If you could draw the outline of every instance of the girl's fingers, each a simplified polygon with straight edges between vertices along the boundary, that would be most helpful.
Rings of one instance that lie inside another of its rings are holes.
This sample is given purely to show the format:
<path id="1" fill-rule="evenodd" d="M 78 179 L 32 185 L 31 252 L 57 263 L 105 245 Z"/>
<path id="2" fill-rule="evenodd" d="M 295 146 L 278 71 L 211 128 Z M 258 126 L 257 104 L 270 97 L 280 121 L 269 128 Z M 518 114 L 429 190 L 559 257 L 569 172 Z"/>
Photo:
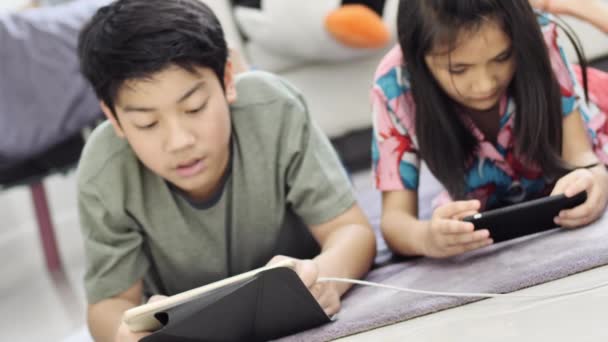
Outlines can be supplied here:
<path id="1" fill-rule="evenodd" d="M 439 229 L 438 229 L 441 234 L 456 234 L 471 233 L 474 229 L 473 223 L 454 220 L 449 220 L 440 220 L 438 224 L 439 224 Z"/>
<path id="2" fill-rule="evenodd" d="M 571 209 L 563 210 L 558 215 L 560 221 L 576 220 L 590 216 L 595 212 L 599 212 L 601 203 L 600 205 L 601 200 L 599 190 L 591 188 L 588 191 L 588 196 L 586 201 L 582 204 L 578 206 Z"/>
<path id="3" fill-rule="evenodd" d="M 585 175 L 578 178 L 568 185 L 564 191 L 564 194 L 568 197 L 572 197 L 581 192 L 590 189 L 593 185 L 593 180 L 591 175 Z"/>
<path id="4" fill-rule="evenodd" d="M 445 237 L 448 245 L 450 247 L 473 244 L 488 239 L 490 235 L 488 230 L 481 230 L 468 233 L 460 234 L 456 234 L 450 235 Z"/>
<path id="5" fill-rule="evenodd" d="M 564 192 L 566 188 L 569 184 L 569 179 L 565 177 L 568 177 L 568 175 L 566 175 L 557 182 L 553 189 L 551 193 L 551 195 L 556 195 L 564 193 Z"/>
<path id="6" fill-rule="evenodd" d="M 561 222 L 572 220 L 577 220 L 591 216 L 596 211 L 597 207 L 597 203 L 587 201 L 587 202 L 572 209 L 567 210 L 563 210 L 559 213 L 558 217 Z"/>
<path id="7" fill-rule="evenodd" d="M 561 227 L 566 228 L 577 228 L 588 225 L 589 224 L 594 221 L 593 215 L 588 217 L 584 217 L 571 219 L 563 219 L 559 218 L 559 217 L 555 219 L 555 223 Z"/>
<path id="8" fill-rule="evenodd" d="M 471 211 L 466 211 L 456 215 L 452 217 L 452 219 L 457 220 L 461 220 L 466 217 L 471 216 L 472 216 L 479 213 L 478 210 L 469 210 Z"/>
<path id="9" fill-rule="evenodd" d="M 492 244 L 493 244 L 493 240 L 489 238 L 478 241 L 472 243 L 459 245 L 457 246 L 450 247 L 450 254 L 452 255 L 456 255 L 471 251 L 488 246 Z"/>
<path id="10" fill-rule="evenodd" d="M 466 212 L 474 210 L 479 210 L 480 206 L 480 202 L 477 200 L 471 200 L 467 201 L 458 201 L 449 203 L 440 207 L 435 210 L 435 216 L 438 218 L 450 218 L 458 215 L 463 212 Z"/>

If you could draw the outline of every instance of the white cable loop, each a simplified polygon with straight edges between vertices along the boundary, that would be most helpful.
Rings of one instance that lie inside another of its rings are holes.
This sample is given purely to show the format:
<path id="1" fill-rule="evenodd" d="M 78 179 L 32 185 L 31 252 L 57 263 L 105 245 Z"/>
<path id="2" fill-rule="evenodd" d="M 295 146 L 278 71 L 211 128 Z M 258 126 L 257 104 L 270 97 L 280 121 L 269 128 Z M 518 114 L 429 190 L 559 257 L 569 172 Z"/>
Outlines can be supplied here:
<path id="1" fill-rule="evenodd" d="M 508 293 L 504 294 L 490 293 L 477 293 L 455 292 L 451 292 L 431 291 L 407 288 L 383 284 L 360 280 L 342 278 L 324 277 L 320 277 L 317 282 L 337 282 L 382 288 L 402 292 L 442 296 L 457 297 L 494 298 L 498 297 L 507 298 L 549 298 L 560 297 L 588 292 L 608 286 L 608 282 L 601 283 L 597 285 L 575 290 L 537 295 L 516 294 Z"/>

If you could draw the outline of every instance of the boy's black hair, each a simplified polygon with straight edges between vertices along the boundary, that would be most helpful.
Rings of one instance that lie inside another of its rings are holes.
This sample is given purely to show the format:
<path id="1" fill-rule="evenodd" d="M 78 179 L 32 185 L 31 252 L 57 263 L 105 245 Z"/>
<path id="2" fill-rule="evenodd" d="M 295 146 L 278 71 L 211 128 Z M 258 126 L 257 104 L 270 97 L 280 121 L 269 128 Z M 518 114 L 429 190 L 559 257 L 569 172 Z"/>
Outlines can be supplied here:
<path id="1" fill-rule="evenodd" d="M 508 91 L 518 106 L 514 124 L 515 154 L 529 166 L 539 166 L 548 178 L 560 177 L 572 169 L 561 158 L 562 140 L 562 109 L 560 88 L 551 66 L 549 55 L 536 15 L 527 0 L 408 0 L 400 2 L 398 13 L 398 31 L 399 41 L 410 78 L 411 90 L 416 106 L 415 128 L 419 144 L 419 152 L 433 173 L 455 199 L 463 199 L 466 194 L 466 167 L 473 159 L 478 143 L 476 139 L 458 116 L 454 102 L 446 95 L 432 75 L 425 62 L 425 58 L 436 46 L 445 44 L 454 48 L 461 30 L 476 30 L 488 19 L 497 20 L 512 41 L 516 70 Z"/>
<path id="2" fill-rule="evenodd" d="M 228 49 L 220 23 L 209 7 L 199 0 L 119 0 L 100 8 L 79 34 L 78 51 L 82 73 L 92 85 L 99 99 L 105 103 L 115 116 L 115 100 L 118 92 L 125 81 L 135 79 L 146 79 L 172 65 L 177 65 L 191 72 L 197 67 L 208 67 L 214 72 L 223 86 L 225 67 L 228 56 Z"/>

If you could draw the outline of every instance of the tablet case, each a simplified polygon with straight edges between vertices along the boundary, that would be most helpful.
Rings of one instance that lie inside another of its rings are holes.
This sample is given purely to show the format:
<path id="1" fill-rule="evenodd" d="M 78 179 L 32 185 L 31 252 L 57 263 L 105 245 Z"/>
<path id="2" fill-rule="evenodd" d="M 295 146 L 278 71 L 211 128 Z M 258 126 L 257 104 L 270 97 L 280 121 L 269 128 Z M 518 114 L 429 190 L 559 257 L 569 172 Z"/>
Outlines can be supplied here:
<path id="1" fill-rule="evenodd" d="M 292 269 L 283 267 L 264 270 L 250 278 L 210 291 L 188 302 L 155 314 L 155 316 L 164 327 L 141 340 L 145 342 L 179 341 L 264 341 L 288 335 L 328 323 L 330 319 Z"/>
<path id="2" fill-rule="evenodd" d="M 537 233 L 558 227 L 553 220 L 558 215 L 561 210 L 575 207 L 585 202 L 587 197 L 586 191 L 584 191 L 574 196 L 569 198 L 564 195 L 556 195 L 525 202 L 518 204 L 492 210 L 464 218 L 465 221 L 474 223 L 476 229 L 488 229 L 491 237 L 495 243 L 523 236 Z"/>

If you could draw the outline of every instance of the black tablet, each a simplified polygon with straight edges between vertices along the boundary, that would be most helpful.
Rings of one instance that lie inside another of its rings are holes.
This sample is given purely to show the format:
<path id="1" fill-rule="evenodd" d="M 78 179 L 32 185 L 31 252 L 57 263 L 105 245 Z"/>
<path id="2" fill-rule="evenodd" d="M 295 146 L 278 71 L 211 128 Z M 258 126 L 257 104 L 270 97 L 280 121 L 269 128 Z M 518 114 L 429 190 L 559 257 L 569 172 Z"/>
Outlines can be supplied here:
<path id="1" fill-rule="evenodd" d="M 140 341 L 144 342 L 244 341 L 263 341 L 272 340 L 318 326 L 330 322 L 330 319 L 294 270 L 295 262 L 290 259 L 241 274 L 131 309 L 125 312 L 123 320 L 132 331 L 155 331 Z"/>
<path id="2" fill-rule="evenodd" d="M 562 194 L 546 197 L 480 213 L 470 216 L 464 218 L 463 221 L 472 222 L 476 230 L 481 229 L 488 229 L 494 242 L 499 242 L 551 229 L 557 227 L 553 220 L 561 210 L 573 208 L 585 202 L 588 194 L 584 191 L 574 196 L 569 198 Z"/>

